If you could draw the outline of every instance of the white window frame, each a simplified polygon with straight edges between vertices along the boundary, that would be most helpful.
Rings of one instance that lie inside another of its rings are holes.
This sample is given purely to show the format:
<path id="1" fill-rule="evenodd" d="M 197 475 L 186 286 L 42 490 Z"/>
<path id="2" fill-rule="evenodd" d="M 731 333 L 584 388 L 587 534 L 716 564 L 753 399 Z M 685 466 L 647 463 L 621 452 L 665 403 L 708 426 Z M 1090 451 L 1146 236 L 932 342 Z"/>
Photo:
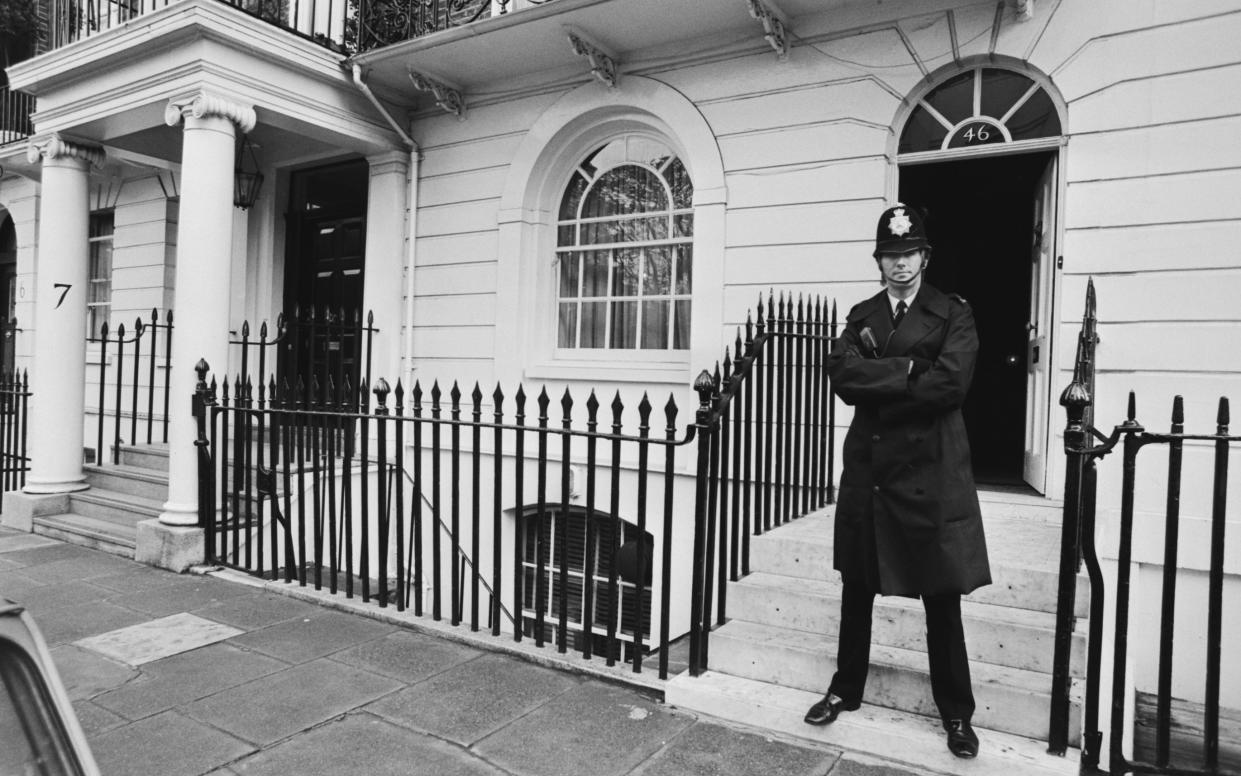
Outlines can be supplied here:
<path id="1" fill-rule="evenodd" d="M 97 339 L 102 323 L 109 320 L 111 311 L 113 266 L 115 253 L 115 217 L 113 209 L 92 212 L 89 217 L 92 233 L 98 220 L 106 218 L 110 220 L 110 229 L 106 235 L 93 235 L 89 237 L 88 268 L 87 317 L 86 323 L 88 339 Z M 98 246 L 105 243 L 109 246 L 107 277 L 95 275 Z M 107 284 L 106 301 L 91 301 L 94 297 L 94 290 L 102 284 Z"/>

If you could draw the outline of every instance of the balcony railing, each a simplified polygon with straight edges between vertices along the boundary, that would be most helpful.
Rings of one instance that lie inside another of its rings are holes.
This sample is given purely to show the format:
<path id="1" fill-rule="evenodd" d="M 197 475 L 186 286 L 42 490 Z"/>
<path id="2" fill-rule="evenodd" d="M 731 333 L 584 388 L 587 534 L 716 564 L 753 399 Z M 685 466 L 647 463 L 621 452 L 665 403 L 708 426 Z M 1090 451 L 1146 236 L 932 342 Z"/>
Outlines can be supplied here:
<path id="1" fill-rule="evenodd" d="M 352 54 L 408 40 L 541 3 L 549 0 L 219 0 L 264 21 L 295 33 L 341 53 Z M 147 13 L 167 7 L 179 0 L 51 0 L 46 43 L 54 49 L 116 27 Z"/>
<path id="2" fill-rule="evenodd" d="M 31 95 L 12 90 L 7 86 L 0 86 L 0 147 L 23 142 L 32 134 L 33 130 L 30 118 L 35 106 L 35 98 Z"/>

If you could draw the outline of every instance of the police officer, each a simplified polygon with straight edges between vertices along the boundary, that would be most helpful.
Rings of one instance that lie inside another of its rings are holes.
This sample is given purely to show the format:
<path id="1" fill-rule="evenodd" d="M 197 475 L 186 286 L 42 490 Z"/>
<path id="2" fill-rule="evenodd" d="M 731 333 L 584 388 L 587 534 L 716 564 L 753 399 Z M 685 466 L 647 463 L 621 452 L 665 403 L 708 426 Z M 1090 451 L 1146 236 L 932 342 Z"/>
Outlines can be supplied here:
<path id="1" fill-rule="evenodd" d="M 874 595 L 921 597 L 925 610 L 932 693 L 946 731 L 948 748 L 958 757 L 976 757 L 979 743 L 970 721 L 975 708 L 960 612 L 960 596 L 991 582 L 984 535 L 961 407 L 971 382 L 978 346 L 972 311 L 962 298 L 942 293 L 922 280 L 931 252 L 920 214 L 900 203 L 884 211 L 878 222 L 874 254 L 885 289 L 854 307 L 827 363 L 836 394 L 855 411 L 843 448 L 844 463 L 835 515 L 834 564 L 843 582 L 837 668 L 826 695 L 804 717 L 809 724 L 827 724 L 861 705 L 868 669 Z"/>

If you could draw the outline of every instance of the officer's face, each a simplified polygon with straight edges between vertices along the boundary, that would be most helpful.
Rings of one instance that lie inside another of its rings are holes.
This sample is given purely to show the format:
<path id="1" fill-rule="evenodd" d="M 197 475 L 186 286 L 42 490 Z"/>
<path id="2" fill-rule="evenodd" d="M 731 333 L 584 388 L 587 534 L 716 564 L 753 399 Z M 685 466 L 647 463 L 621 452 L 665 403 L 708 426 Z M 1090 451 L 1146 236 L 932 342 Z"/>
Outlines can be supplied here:
<path id="1" fill-rule="evenodd" d="M 887 285 L 894 288 L 915 288 L 920 282 L 921 274 L 926 262 L 926 258 L 922 249 L 915 249 L 904 253 L 881 253 L 878 258 L 878 263 L 884 280 Z"/>

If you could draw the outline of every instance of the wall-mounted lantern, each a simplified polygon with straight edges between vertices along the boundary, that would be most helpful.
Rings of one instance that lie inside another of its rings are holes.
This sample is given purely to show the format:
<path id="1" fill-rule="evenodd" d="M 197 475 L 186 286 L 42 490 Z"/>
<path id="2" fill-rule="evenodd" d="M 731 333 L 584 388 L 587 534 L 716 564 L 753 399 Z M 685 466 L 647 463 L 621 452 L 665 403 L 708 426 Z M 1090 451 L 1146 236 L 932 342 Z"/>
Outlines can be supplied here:
<path id="1" fill-rule="evenodd" d="M 263 180 L 263 176 L 260 172 L 254 145 L 249 141 L 248 136 L 243 134 L 238 140 L 234 172 L 235 183 L 234 198 L 235 206 L 244 210 L 248 209 L 254 205 L 257 200 Z"/>

